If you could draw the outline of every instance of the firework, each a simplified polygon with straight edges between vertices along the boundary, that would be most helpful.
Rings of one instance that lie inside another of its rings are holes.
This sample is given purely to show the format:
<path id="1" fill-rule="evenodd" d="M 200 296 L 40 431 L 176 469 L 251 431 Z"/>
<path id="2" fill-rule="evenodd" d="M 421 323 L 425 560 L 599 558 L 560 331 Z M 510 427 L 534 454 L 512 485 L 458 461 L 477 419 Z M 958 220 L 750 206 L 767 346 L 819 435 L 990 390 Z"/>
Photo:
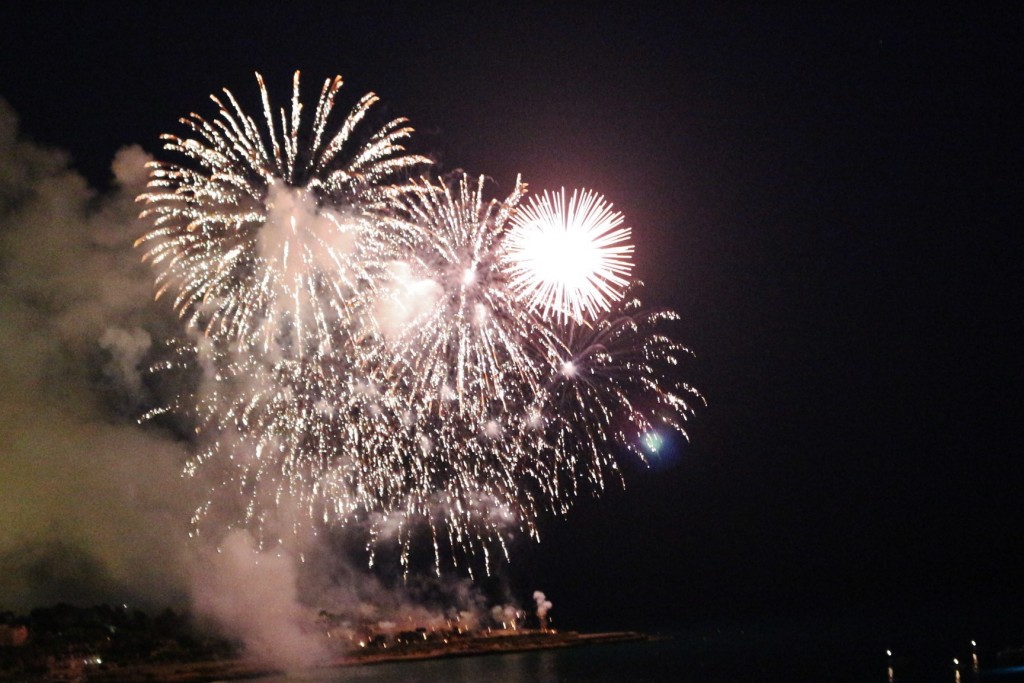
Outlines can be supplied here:
<path id="1" fill-rule="evenodd" d="M 401 118 L 359 138 L 355 133 L 376 97 L 367 95 L 331 134 L 328 121 L 341 78 L 325 81 L 309 132 L 303 133 L 297 72 L 290 107 L 276 124 L 261 77 L 264 127 L 248 117 L 228 90 L 212 123 L 194 114 L 183 120 L 195 137 L 165 136 L 167 150 L 185 156 L 184 163 L 152 163 L 150 187 L 141 197 L 154 228 L 138 242 L 157 270 L 157 295 L 174 290 L 174 306 L 193 335 L 162 368 L 204 368 L 198 391 L 152 413 L 174 410 L 191 414 L 201 445 L 185 471 L 212 483 L 209 498 L 196 512 L 196 534 L 211 509 L 235 506 L 238 522 L 258 529 L 266 542 L 317 525 L 366 525 L 371 565 L 380 540 L 397 538 L 406 571 L 413 537 L 422 529 L 430 534 L 438 572 L 445 547 L 456 565 L 482 555 L 487 572 L 495 546 L 505 555 L 509 528 L 537 537 L 537 520 L 546 513 L 564 514 L 582 493 L 602 491 L 608 479 L 620 479 L 617 459 L 628 452 L 639 458 L 658 429 L 681 432 L 700 394 L 674 379 L 677 360 L 688 351 L 657 330 L 672 313 L 646 311 L 627 292 L 632 247 L 621 216 L 595 192 L 553 193 L 523 205 L 527 187 L 518 179 L 504 199 L 486 199 L 484 177 L 407 178 L 423 157 L 405 154 L 400 142 L 412 132 Z"/>
<path id="2" fill-rule="evenodd" d="M 416 283 L 417 291 L 430 291 L 430 296 L 414 307 L 400 300 L 409 296 L 405 286 L 397 303 L 411 314 L 392 330 L 388 343 L 398 371 L 388 382 L 401 384 L 415 404 L 437 414 L 454 413 L 482 428 L 520 403 L 523 392 L 532 395 L 540 378 L 532 358 L 534 346 L 550 344 L 543 319 L 521 308 L 510 289 L 500 259 L 509 219 L 527 188 L 518 180 L 511 194 L 502 201 L 484 201 L 484 177 L 474 183 L 462 173 L 449 182 L 436 184 L 426 179 L 412 188 L 397 205 L 396 231 L 405 236 L 406 276 Z"/>
<path id="3" fill-rule="evenodd" d="M 176 292 L 174 307 L 190 326 L 218 340 L 234 342 L 248 352 L 269 353 L 272 347 L 299 355 L 330 343 L 338 329 L 352 328 L 360 297 L 371 290 L 388 249 L 375 225 L 379 216 L 388 212 L 392 176 L 428 160 L 405 153 L 401 142 L 413 132 L 402 118 L 393 120 L 377 130 L 357 137 L 361 123 L 378 97 L 367 93 L 334 132 L 327 134 L 335 98 L 343 83 L 340 76 L 324 81 L 309 132 L 303 135 L 298 71 L 294 76 L 290 112 L 280 109 L 280 123 L 276 123 L 263 78 L 257 74 L 264 115 L 264 127 L 247 115 L 232 93 L 225 89 L 223 98 L 210 96 L 220 110 L 211 122 L 194 113 L 181 120 L 193 136 L 163 135 L 165 150 L 184 156 L 183 163 L 151 162 L 149 189 L 138 199 L 148 205 L 142 216 L 151 218 L 155 228 L 137 242 L 158 270 L 157 297 L 170 290 Z"/>
<path id="4" fill-rule="evenodd" d="M 653 433 L 674 432 L 686 437 L 685 422 L 704 399 L 692 386 L 675 378 L 675 366 L 692 352 L 660 331 L 664 323 L 679 319 L 673 311 L 646 311 L 638 297 L 630 296 L 613 305 L 606 316 L 591 325 L 582 325 L 567 320 L 560 328 L 561 350 L 551 360 L 552 370 L 542 398 L 547 408 L 547 446 L 557 464 L 559 482 L 568 490 L 558 496 L 570 500 L 578 494 L 581 486 L 603 491 L 606 475 L 620 477 L 615 455 L 617 451 L 625 451 L 642 460 L 646 459 L 644 449 Z M 640 289 L 642 283 L 634 283 L 633 288 Z"/>
<path id="5" fill-rule="evenodd" d="M 575 191 L 567 202 L 564 188 L 558 193 L 545 193 L 532 201 L 518 213 L 506 241 L 505 257 L 510 275 L 510 288 L 532 308 L 544 315 L 583 322 L 585 318 L 593 319 L 608 309 L 611 303 L 621 298 L 623 289 L 629 284 L 633 246 L 628 243 L 631 229 L 620 227 L 624 219 L 599 195 L 589 191 Z"/>

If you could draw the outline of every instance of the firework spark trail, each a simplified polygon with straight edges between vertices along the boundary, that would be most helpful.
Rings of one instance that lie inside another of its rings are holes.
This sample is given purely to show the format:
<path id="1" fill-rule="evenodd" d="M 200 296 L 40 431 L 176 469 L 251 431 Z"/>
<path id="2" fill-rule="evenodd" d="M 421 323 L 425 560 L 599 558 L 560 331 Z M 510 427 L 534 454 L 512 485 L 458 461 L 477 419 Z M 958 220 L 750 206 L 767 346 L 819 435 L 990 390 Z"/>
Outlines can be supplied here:
<path id="1" fill-rule="evenodd" d="M 466 175 L 460 175 L 449 184 L 435 184 L 428 180 L 414 185 L 415 191 L 406 194 L 398 209 L 398 223 L 409 240 L 405 247 L 414 277 L 433 283 L 438 293 L 432 305 L 405 324 L 389 342 L 403 363 L 400 377 L 389 381 L 403 383 L 417 405 L 426 405 L 439 414 L 454 411 L 461 417 L 482 427 L 519 403 L 515 395 L 523 392 L 536 393 L 539 371 L 531 355 L 533 345 L 554 343 L 541 319 L 520 307 L 509 289 L 499 258 L 509 217 L 526 191 L 521 181 L 504 201 L 483 201 L 484 177 L 479 178 L 474 187 Z"/>
<path id="2" fill-rule="evenodd" d="M 560 337 L 564 342 L 563 353 L 552 361 L 558 372 L 553 372 L 544 397 L 545 402 L 551 406 L 549 433 L 553 435 L 550 447 L 564 470 L 565 482 L 571 489 L 570 498 L 578 494 L 577 485 L 586 480 L 599 490 L 604 488 L 603 476 L 607 473 L 619 474 L 614 454 L 615 445 L 645 460 L 641 444 L 645 434 L 664 429 L 687 435 L 683 424 L 703 400 L 699 392 L 686 383 L 672 379 L 672 367 L 678 364 L 680 357 L 692 355 L 690 350 L 657 331 L 661 323 L 679 319 L 672 311 L 645 311 L 639 298 L 630 297 L 615 305 L 607 315 L 592 325 L 579 325 L 570 320 L 564 323 Z"/>
<path id="3" fill-rule="evenodd" d="M 212 123 L 193 113 L 183 121 L 195 137 L 164 136 L 166 150 L 184 156 L 184 163 L 152 163 L 150 188 L 141 197 L 154 228 L 137 242 L 157 270 L 157 296 L 174 291 L 174 307 L 197 339 L 160 366 L 168 371 L 205 367 L 200 391 L 150 413 L 187 412 L 193 416 L 202 447 L 186 467 L 187 474 L 211 473 L 217 484 L 195 517 L 197 534 L 205 516 L 218 505 L 239 505 L 238 521 L 258 529 L 266 542 L 308 526 L 368 524 L 370 564 L 381 539 L 397 539 L 406 572 L 412 539 L 419 528 L 428 527 L 439 573 L 442 545 L 450 548 L 452 561 L 472 572 L 475 557 L 490 571 L 493 547 L 507 557 L 506 534 L 511 527 L 537 537 L 537 521 L 545 512 L 565 513 L 580 494 L 604 490 L 607 477 L 619 478 L 617 451 L 644 457 L 640 445 L 646 434 L 663 427 L 686 435 L 682 424 L 701 396 L 673 378 L 672 367 L 685 349 L 657 330 L 673 313 L 644 312 L 636 299 L 623 300 L 631 269 L 629 231 L 605 200 L 592 192 L 547 195 L 521 206 L 527 188 L 519 179 L 504 200 L 486 200 L 484 177 L 406 178 L 425 158 L 401 153 L 411 129 L 399 118 L 357 142 L 354 136 L 377 97 L 367 94 L 333 133 L 327 124 L 341 78 L 325 81 L 308 134 L 303 134 L 298 72 L 289 109 L 275 121 L 265 83 L 258 77 L 265 126 L 261 128 L 226 89 Z"/>

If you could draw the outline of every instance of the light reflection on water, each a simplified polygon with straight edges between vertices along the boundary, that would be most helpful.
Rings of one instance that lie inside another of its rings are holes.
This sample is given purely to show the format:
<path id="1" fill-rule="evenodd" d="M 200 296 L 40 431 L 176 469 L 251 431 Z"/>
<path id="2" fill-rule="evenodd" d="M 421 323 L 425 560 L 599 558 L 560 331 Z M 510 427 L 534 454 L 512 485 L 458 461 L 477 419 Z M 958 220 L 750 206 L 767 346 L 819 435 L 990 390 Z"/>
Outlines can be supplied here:
<path id="1" fill-rule="evenodd" d="M 316 670 L 276 677 L 257 679 L 263 683 L 293 682 L 297 681 L 343 683 L 434 683 L 441 682 L 466 683 L 483 681 L 498 683 L 574 683 L 629 680 L 641 680 L 653 683 L 677 683 L 682 680 L 674 668 L 662 676 L 654 670 L 661 667 L 654 653 L 664 647 L 664 642 L 649 643 L 626 643 L 497 655 L 458 657 L 417 662 L 399 662 Z"/>
<path id="2" fill-rule="evenodd" d="M 481 681 L 504 683 L 558 683 L 566 679 L 559 677 L 558 656 L 565 653 L 554 651 L 450 658 L 415 662 L 400 662 L 316 670 L 277 677 L 258 679 L 261 683 L 295 682 L 384 683 L 401 681 L 405 683 L 436 683 L 442 681 L 462 682 Z"/>

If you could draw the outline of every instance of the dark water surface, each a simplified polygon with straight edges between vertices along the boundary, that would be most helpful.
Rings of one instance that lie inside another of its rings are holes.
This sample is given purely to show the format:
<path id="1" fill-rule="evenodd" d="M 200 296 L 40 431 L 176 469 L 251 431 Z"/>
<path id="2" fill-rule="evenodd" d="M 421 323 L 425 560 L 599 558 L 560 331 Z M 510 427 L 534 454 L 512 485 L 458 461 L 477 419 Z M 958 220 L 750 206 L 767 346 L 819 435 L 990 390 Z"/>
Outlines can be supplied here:
<path id="1" fill-rule="evenodd" d="M 414 682 L 585 683 L 642 682 L 651 683 L 718 683 L 741 681 L 838 681 L 911 683 L 918 682 L 955 683 L 1024 681 L 1024 671 L 997 667 L 996 646 L 979 639 L 974 647 L 969 637 L 935 628 L 935 622 L 924 619 L 895 627 L 876 620 L 782 621 L 692 627 L 667 633 L 648 642 L 624 643 L 502 655 L 490 655 L 307 671 L 261 681 L 313 681 L 383 683 Z"/>

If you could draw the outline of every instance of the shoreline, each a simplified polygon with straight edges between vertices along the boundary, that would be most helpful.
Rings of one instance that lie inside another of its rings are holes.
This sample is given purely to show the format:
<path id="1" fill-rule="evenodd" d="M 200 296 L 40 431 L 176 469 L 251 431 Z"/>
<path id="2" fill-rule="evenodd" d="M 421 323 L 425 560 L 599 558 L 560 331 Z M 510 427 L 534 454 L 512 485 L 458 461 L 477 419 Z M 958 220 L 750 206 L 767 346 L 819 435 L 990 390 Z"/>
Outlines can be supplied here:
<path id="1" fill-rule="evenodd" d="M 593 633 L 540 631 L 509 634 L 468 637 L 445 644 L 422 647 L 414 645 L 401 651 L 387 652 L 369 652 L 357 651 L 341 658 L 328 667 L 368 665 L 404 661 L 513 653 L 623 642 L 645 641 L 652 639 L 649 635 L 638 632 L 624 631 Z"/>
<path id="2" fill-rule="evenodd" d="M 386 649 L 359 650 L 334 658 L 327 664 L 309 668 L 313 670 L 339 669 L 356 666 L 374 666 L 383 664 L 463 657 L 496 655 L 617 643 L 648 641 L 653 636 L 635 631 L 619 631 L 594 633 L 538 631 L 526 631 L 509 634 L 470 636 L 453 639 L 447 643 L 429 642 L 393 646 Z M 220 661 L 148 663 L 86 672 L 84 680 L 106 683 L 147 680 L 174 683 L 211 683 L 218 681 L 260 678 L 287 674 L 285 669 L 255 660 L 245 659 Z"/>

